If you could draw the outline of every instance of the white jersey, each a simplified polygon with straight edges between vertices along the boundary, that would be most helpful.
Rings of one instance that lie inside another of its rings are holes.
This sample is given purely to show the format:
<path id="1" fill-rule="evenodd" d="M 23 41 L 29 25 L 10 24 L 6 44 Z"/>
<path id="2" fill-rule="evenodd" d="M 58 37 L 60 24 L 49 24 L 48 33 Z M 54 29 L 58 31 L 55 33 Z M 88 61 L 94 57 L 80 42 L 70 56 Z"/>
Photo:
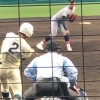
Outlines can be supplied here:
<path id="1" fill-rule="evenodd" d="M 25 58 L 27 58 L 31 56 L 34 51 L 34 49 L 32 49 L 28 43 L 22 38 L 19 37 L 19 36 L 12 32 L 8 33 L 7 33 L 6 37 L 3 42 L 1 48 L 1 53 L 9 53 L 13 55 L 14 56 L 18 59 L 20 59 L 20 57 Z M 16 53 L 19 53 L 19 58 L 18 56 L 16 57 Z"/>
<path id="2" fill-rule="evenodd" d="M 72 10 L 69 8 L 69 5 L 65 7 L 56 13 L 53 17 L 57 19 L 61 19 L 63 15 L 64 16 L 67 17 L 67 16 L 75 13 L 75 11 L 76 7 L 74 6 Z"/>

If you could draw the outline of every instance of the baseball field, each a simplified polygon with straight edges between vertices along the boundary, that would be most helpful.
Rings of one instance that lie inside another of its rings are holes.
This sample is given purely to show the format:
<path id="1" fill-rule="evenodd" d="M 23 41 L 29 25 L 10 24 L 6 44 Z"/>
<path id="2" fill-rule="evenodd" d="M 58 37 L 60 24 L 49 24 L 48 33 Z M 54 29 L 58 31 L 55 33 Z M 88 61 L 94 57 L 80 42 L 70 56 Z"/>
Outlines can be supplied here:
<path id="1" fill-rule="evenodd" d="M 77 5 L 76 14 L 80 15 L 79 16 L 77 20 L 75 22 L 71 23 L 67 21 L 68 22 L 66 22 L 71 33 L 70 38 L 71 43 L 73 51 L 69 52 L 67 51 L 65 46 L 65 42 L 61 33 L 59 29 L 57 37 L 55 37 L 55 41 L 56 40 L 59 42 L 61 50 L 59 51 L 63 54 L 62 55 L 66 56 L 69 58 L 69 60 L 70 58 L 77 68 L 79 73 L 78 76 L 78 86 L 82 88 L 87 92 L 89 100 L 100 100 L 100 14 L 99 12 L 100 8 L 100 4 L 98 4 L 98 6 L 95 4 L 90 4 L 92 5 L 88 5 L 88 9 L 86 5 L 81 9 L 80 10 L 81 6 Z M 11 10 L 14 10 L 10 12 L 11 9 L 9 7 L 8 8 L 4 7 L 5 10 L 4 13 L 0 8 L 0 12 L 1 14 L 0 25 L 0 46 L 7 32 L 13 32 L 17 33 L 19 29 L 19 24 L 23 22 L 30 22 L 34 27 L 34 34 L 32 38 L 31 39 L 27 39 L 28 43 L 39 53 L 39 55 L 35 54 L 33 54 L 33 56 L 28 59 L 27 59 L 21 63 L 21 72 L 22 78 L 23 92 L 32 85 L 32 82 L 25 77 L 23 73 L 24 68 L 27 66 L 34 57 L 41 55 L 45 53 L 45 51 L 41 51 L 36 48 L 36 44 L 41 41 L 44 37 L 45 36 L 49 35 L 50 31 L 50 17 L 48 16 L 52 15 L 51 16 L 65 5 L 61 5 L 63 6 L 56 6 L 58 7 L 52 6 L 52 13 L 50 14 L 49 10 L 42 6 L 38 7 L 36 6 L 38 9 L 35 8 L 37 10 L 35 13 L 34 7 L 34 6 L 26 6 L 20 8 L 20 17 L 18 13 L 18 8 L 15 8 Z M 40 11 L 40 7 L 42 7 L 45 9 L 41 9 Z M 48 13 L 44 13 L 43 15 L 43 11 Z M 4 14 L 6 11 L 5 15 Z M 1 93 L 0 96 L 1 98 Z M 83 8 L 83 12 L 82 10 Z"/>

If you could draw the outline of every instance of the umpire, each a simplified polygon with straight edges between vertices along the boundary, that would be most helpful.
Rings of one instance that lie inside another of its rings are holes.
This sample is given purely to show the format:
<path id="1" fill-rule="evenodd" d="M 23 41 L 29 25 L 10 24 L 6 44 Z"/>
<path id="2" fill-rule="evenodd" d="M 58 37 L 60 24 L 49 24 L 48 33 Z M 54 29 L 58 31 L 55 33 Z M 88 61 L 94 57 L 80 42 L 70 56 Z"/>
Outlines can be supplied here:
<path id="1" fill-rule="evenodd" d="M 78 92 L 79 94 L 77 87 L 76 89 L 76 84 L 78 71 L 75 67 L 71 60 L 66 57 L 63 56 L 57 53 L 58 49 L 59 49 L 59 45 L 54 41 L 48 41 L 45 46 L 45 48 L 47 52 L 44 54 L 38 57 L 34 58 L 31 62 L 26 68 L 24 71 L 24 73 L 26 77 L 34 82 L 32 86 L 27 90 L 24 92 L 24 96 L 25 100 L 33 100 L 37 98 L 39 98 L 45 96 L 55 96 L 62 99 L 71 100 L 80 100 L 80 97 L 78 97 Z M 62 76 L 63 78 L 64 73 L 67 73 L 67 76 L 69 80 L 70 84 L 70 92 L 69 89 L 66 82 L 61 82 Z"/>

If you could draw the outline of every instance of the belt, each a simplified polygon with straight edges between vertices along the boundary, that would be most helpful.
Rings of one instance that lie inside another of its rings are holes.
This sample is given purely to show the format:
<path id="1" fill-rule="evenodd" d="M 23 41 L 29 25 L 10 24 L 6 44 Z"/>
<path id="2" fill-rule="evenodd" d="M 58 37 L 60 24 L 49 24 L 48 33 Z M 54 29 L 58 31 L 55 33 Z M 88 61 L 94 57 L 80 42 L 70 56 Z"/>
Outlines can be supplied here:
<path id="1" fill-rule="evenodd" d="M 54 78 L 38 78 L 37 81 L 47 82 L 45 81 L 53 82 L 51 81 L 57 82 L 61 80 L 57 77 L 52 77 Z"/>

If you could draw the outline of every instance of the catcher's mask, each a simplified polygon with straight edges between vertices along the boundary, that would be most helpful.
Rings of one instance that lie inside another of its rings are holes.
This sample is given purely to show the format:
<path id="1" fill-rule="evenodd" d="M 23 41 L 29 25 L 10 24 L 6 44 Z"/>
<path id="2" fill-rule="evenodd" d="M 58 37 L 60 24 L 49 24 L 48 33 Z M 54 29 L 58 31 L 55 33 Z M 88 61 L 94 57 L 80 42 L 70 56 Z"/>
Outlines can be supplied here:
<path id="1" fill-rule="evenodd" d="M 48 41 L 45 45 L 45 50 L 52 51 L 56 51 L 60 49 L 59 43 L 57 41 L 53 41 L 52 40 Z"/>

